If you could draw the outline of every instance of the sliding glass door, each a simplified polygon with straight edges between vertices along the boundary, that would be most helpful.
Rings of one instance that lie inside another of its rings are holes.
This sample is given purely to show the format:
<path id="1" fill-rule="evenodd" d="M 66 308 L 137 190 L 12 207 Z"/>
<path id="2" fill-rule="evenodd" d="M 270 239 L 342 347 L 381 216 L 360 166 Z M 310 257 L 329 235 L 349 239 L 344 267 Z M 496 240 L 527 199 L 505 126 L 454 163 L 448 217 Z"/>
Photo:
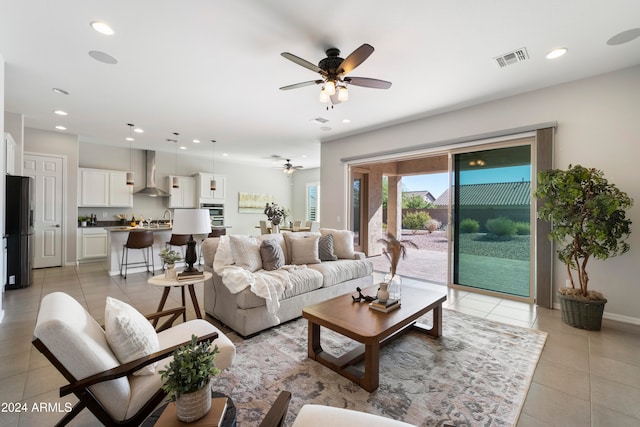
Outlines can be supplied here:
<path id="1" fill-rule="evenodd" d="M 453 158 L 454 189 L 453 278 L 455 284 L 530 300 L 534 299 L 530 263 L 532 250 L 531 227 L 531 144 L 525 141 L 518 145 L 501 148 L 455 154 Z"/>

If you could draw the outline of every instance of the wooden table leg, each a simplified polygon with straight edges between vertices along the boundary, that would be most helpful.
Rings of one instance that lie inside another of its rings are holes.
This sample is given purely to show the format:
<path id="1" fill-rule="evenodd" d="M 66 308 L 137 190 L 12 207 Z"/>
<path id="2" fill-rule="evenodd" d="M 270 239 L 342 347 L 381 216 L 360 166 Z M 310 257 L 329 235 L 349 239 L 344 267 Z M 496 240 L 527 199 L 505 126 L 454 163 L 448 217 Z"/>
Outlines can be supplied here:
<path id="1" fill-rule="evenodd" d="M 185 307 L 185 311 L 183 313 L 183 322 L 186 322 L 186 311 L 185 292 L 185 288 L 184 286 L 180 286 L 181 294 L 181 302 L 183 307 Z"/>
<path id="2" fill-rule="evenodd" d="M 193 284 L 188 285 L 188 286 L 191 297 L 192 303 L 194 307 L 195 312 L 198 319 L 202 319 L 201 311 L 200 310 L 195 291 L 194 286 Z M 184 286 L 183 288 L 183 307 L 184 305 Z"/>
<path id="3" fill-rule="evenodd" d="M 378 388 L 379 384 L 379 366 L 380 346 L 378 342 L 374 344 L 369 344 L 365 345 L 364 374 L 360 383 L 361 387 L 367 391 L 372 392 Z"/>
<path id="4" fill-rule="evenodd" d="M 428 328 L 425 324 L 419 323 L 415 323 L 412 328 L 437 338 L 442 335 L 442 305 L 438 305 L 432 309 L 433 317 L 433 324 L 431 328 Z"/>
<path id="5" fill-rule="evenodd" d="M 312 323 L 310 320 L 308 323 L 308 357 L 314 360 L 317 360 L 316 356 L 323 351 L 320 342 L 320 325 Z"/>
<path id="6" fill-rule="evenodd" d="M 159 304 L 158 307 L 157 312 L 161 312 L 163 309 L 167 299 L 170 289 L 170 287 L 165 287 Z M 159 319 L 157 318 L 155 319 L 154 319 L 152 323 L 154 327 L 157 325 Z"/>

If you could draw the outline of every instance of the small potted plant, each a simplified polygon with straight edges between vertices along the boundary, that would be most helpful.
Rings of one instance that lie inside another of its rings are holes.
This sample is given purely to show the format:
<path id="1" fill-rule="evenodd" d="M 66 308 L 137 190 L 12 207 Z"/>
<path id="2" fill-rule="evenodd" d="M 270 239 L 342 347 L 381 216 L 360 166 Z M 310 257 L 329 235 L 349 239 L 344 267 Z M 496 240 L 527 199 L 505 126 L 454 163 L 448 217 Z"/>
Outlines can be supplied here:
<path id="1" fill-rule="evenodd" d="M 184 422 L 192 422 L 198 420 L 208 413 L 211 408 L 211 401 L 210 388 L 212 378 L 220 373 L 219 369 L 215 367 L 215 358 L 219 351 L 217 345 L 212 348 L 210 341 L 197 342 L 198 337 L 193 334 L 190 343 L 175 350 L 173 354 L 173 360 L 159 372 L 164 383 L 162 387 L 167 393 L 170 398 L 175 398 L 177 415 L 178 419 Z"/>
<path id="2" fill-rule="evenodd" d="M 176 278 L 175 263 L 176 261 L 180 261 L 182 258 L 180 254 L 174 250 L 170 250 L 166 248 L 164 248 L 160 251 L 159 256 L 165 266 L 166 270 L 165 274 L 165 278 L 174 279 Z"/>
<path id="3" fill-rule="evenodd" d="M 86 227 L 88 222 L 90 218 L 89 216 L 79 216 L 78 219 L 78 221 L 81 227 Z"/>
<path id="4" fill-rule="evenodd" d="M 563 322 L 575 327 L 590 330 L 600 330 L 602 317 L 607 300 L 601 293 L 588 289 L 589 279 L 586 269 L 588 262 L 593 258 L 603 260 L 627 252 L 630 248 L 626 240 L 630 234 L 631 220 L 627 219 L 625 210 L 633 206 L 633 199 L 605 179 L 602 171 L 577 165 L 570 166 L 567 171 L 555 169 L 539 172 L 536 197 L 543 200 L 538 213 L 539 218 L 551 223 L 552 229 L 548 237 L 558 243 L 557 256 L 566 266 L 568 277 L 571 287 L 563 287 L 558 290 L 557 296 L 560 301 Z M 577 272 L 578 289 L 575 285 L 573 271 Z"/>

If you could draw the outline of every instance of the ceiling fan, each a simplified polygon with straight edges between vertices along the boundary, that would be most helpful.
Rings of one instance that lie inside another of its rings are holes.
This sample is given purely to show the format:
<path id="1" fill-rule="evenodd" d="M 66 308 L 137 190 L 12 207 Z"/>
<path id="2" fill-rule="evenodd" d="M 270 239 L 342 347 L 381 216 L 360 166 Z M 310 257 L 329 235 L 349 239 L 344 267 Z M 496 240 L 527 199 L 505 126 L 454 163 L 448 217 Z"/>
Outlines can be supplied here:
<path id="1" fill-rule="evenodd" d="M 283 57 L 295 63 L 320 74 L 320 79 L 303 82 L 281 87 L 280 90 L 288 90 L 313 85 L 323 85 L 320 94 L 320 102 L 327 103 L 327 110 L 330 103 L 335 105 L 348 100 L 347 84 L 365 87 L 381 89 L 388 89 L 392 83 L 388 81 L 363 77 L 350 77 L 346 76 L 369 57 L 375 49 L 370 45 L 365 43 L 359 47 L 344 59 L 340 57 L 340 50 L 336 48 L 330 48 L 326 50 L 327 57 L 323 59 L 316 65 L 288 52 L 280 53 Z"/>
<path id="2" fill-rule="evenodd" d="M 283 172 L 286 174 L 290 175 L 294 173 L 294 172 L 303 168 L 303 166 L 293 166 L 293 165 L 290 161 L 290 159 L 286 159 L 286 162 L 283 167 Z"/>

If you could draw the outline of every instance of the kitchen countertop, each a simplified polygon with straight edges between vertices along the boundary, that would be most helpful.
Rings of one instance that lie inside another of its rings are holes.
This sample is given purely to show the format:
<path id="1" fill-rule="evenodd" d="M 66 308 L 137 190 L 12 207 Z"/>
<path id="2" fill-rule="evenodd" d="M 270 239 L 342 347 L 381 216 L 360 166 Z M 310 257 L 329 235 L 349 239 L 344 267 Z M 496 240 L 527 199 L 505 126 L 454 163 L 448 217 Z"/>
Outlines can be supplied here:
<path id="1" fill-rule="evenodd" d="M 128 226 L 108 226 L 103 228 L 110 232 L 114 232 L 137 231 L 143 231 L 147 230 L 156 232 L 157 231 L 171 231 L 173 227 L 165 226 L 158 226 L 160 227 L 152 226 L 148 227 L 148 226 L 139 227 L 139 226 L 134 227 Z"/>

